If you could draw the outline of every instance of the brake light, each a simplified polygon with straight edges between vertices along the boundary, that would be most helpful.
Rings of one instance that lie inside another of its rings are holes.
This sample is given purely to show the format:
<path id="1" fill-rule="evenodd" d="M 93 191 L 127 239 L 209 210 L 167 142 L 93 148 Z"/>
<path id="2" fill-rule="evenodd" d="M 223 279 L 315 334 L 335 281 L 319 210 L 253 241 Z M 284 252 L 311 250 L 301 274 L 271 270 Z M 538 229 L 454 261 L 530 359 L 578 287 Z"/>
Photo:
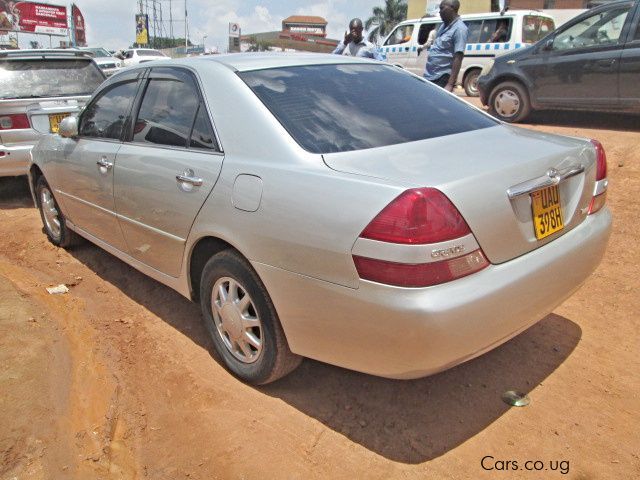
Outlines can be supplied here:
<path id="1" fill-rule="evenodd" d="M 380 212 L 363 231 L 360 237 L 392 243 L 409 244 L 423 244 L 440 242 L 464 236 L 471 232 L 465 220 L 446 196 L 436 189 L 430 188 L 419 188 L 405 191 Z"/>
<path id="2" fill-rule="evenodd" d="M 399 249 L 407 249 L 406 245 L 426 245 L 425 252 L 429 250 L 427 245 L 453 241 L 471 234 L 470 228 L 458 210 L 441 191 L 431 188 L 419 188 L 405 191 L 380 212 L 361 233 L 360 239 L 374 240 L 388 244 L 397 244 Z M 444 260 L 421 263 L 405 263 L 377 258 L 371 258 L 374 254 L 369 253 L 366 257 L 354 254 L 353 258 L 356 269 L 361 279 L 402 287 L 425 287 L 443 283 L 475 273 L 490 265 L 480 248 L 467 253 L 462 248 L 451 257 Z M 388 245 L 380 250 L 388 251 Z M 426 253 L 424 259 L 429 260 Z"/>
<path id="3" fill-rule="evenodd" d="M 30 126 L 29 120 L 26 114 L 12 114 L 0 116 L 0 130 L 26 129 L 31 127 Z"/>
<path id="4" fill-rule="evenodd" d="M 589 141 L 594 145 L 596 152 L 597 167 L 596 172 L 596 181 L 602 180 L 607 177 L 607 163 L 606 154 L 602 145 L 598 140 L 592 139 Z"/>
<path id="5" fill-rule="evenodd" d="M 605 205 L 608 182 L 607 178 L 607 165 L 606 154 L 602 145 L 598 140 L 592 139 L 589 141 L 594 145 L 596 153 L 596 181 L 593 196 L 590 203 L 588 214 L 592 214 L 600 210 Z"/>

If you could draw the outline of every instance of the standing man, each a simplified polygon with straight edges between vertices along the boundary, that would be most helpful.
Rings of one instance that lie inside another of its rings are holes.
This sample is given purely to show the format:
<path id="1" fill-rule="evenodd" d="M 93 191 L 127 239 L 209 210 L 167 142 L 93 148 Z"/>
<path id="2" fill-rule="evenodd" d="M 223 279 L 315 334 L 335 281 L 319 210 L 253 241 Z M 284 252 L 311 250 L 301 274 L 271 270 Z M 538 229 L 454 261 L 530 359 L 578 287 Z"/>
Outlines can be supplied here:
<path id="1" fill-rule="evenodd" d="M 428 80 L 451 92 L 455 86 L 461 66 L 467 39 L 468 30 L 458 15 L 460 4 L 459 0 L 442 0 L 439 8 L 440 16 L 443 22 L 438 28 L 435 41 L 429 50 L 424 76 Z"/>
<path id="2" fill-rule="evenodd" d="M 340 55 L 352 56 L 370 58 L 378 60 L 383 60 L 382 56 L 378 53 L 376 46 L 364 39 L 362 35 L 363 29 L 363 24 L 360 18 L 353 18 L 349 24 L 349 31 L 345 34 L 344 41 L 338 45 L 332 53 Z"/>

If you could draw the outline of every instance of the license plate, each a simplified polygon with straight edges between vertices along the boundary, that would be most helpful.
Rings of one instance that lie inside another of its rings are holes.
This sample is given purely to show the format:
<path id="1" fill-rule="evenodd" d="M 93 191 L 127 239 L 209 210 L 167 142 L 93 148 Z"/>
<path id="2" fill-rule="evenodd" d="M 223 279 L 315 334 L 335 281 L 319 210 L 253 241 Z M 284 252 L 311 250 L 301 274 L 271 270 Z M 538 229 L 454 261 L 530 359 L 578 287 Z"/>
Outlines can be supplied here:
<path id="1" fill-rule="evenodd" d="M 59 114 L 50 114 L 49 117 L 50 129 L 52 133 L 58 133 L 59 129 L 59 125 L 61 121 L 65 118 L 71 114 L 68 113 L 63 113 Z"/>
<path id="2" fill-rule="evenodd" d="M 538 240 L 542 239 L 559 231 L 564 228 L 563 216 L 561 206 L 559 190 L 557 185 L 536 191 L 531 194 L 532 204 L 532 209 L 535 235 Z"/>

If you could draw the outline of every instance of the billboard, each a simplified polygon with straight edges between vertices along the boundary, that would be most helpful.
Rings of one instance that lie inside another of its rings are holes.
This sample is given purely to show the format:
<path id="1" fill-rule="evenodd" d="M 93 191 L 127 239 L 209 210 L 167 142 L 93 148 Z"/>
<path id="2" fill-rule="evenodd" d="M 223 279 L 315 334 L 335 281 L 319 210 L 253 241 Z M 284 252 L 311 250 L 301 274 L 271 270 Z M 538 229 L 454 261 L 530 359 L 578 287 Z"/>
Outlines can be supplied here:
<path id="1" fill-rule="evenodd" d="M 65 6 L 54 5 L 30 2 L 16 2 L 12 0 L 0 0 L 0 31 L 11 31 L 64 36 L 68 35 L 67 10 Z"/>
<path id="2" fill-rule="evenodd" d="M 72 13 L 73 23 L 75 43 L 78 46 L 86 46 L 87 44 L 86 40 L 85 23 L 83 16 L 79 8 L 74 4 L 72 4 L 71 11 Z"/>
<path id="3" fill-rule="evenodd" d="M 144 14 L 136 14 L 135 18 L 136 22 L 136 43 L 140 46 L 144 45 L 148 45 L 149 41 L 148 32 L 148 15 Z"/>

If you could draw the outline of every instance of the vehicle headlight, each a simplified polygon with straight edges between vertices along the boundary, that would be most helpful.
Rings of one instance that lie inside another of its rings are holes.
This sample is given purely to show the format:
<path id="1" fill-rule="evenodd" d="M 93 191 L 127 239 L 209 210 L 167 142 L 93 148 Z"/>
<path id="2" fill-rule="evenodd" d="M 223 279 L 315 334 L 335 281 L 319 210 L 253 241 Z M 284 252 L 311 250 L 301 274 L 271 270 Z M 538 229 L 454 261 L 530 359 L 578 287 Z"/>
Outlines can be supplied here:
<path id="1" fill-rule="evenodd" d="M 488 74 L 491 70 L 493 68 L 495 60 L 491 59 L 482 69 L 480 76 L 482 76 Z"/>
<path id="2" fill-rule="evenodd" d="M 120 62 L 116 62 L 116 66 L 119 67 L 123 66 L 122 65 L 122 63 Z"/>

